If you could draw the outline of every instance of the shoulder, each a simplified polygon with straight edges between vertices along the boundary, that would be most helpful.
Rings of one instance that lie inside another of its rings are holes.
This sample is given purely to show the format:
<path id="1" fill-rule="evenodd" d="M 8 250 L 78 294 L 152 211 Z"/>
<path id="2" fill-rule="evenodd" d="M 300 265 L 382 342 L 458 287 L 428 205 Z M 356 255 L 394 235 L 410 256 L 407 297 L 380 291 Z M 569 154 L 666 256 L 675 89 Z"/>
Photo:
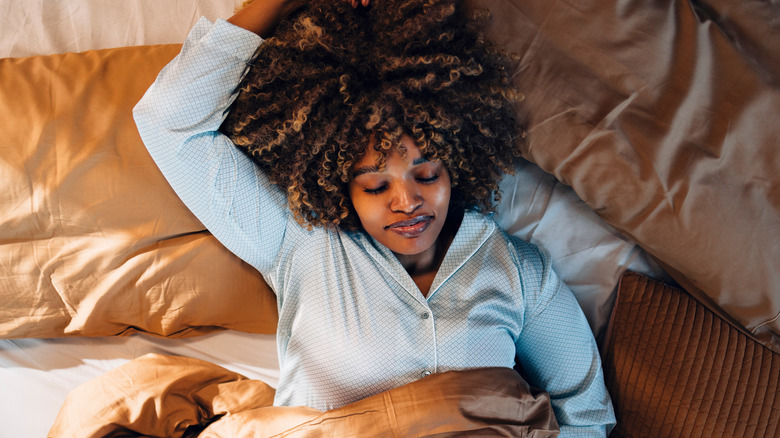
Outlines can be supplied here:
<path id="1" fill-rule="evenodd" d="M 461 245 L 468 246 L 475 250 L 477 246 L 481 246 L 480 251 L 484 256 L 493 259 L 502 259 L 515 267 L 515 272 L 509 274 L 519 276 L 525 290 L 543 284 L 550 275 L 552 270 L 550 256 L 546 251 L 534 244 L 508 234 L 499 227 L 492 216 L 474 212 L 466 212 L 459 233 L 463 235 L 460 240 Z"/>
<path id="2" fill-rule="evenodd" d="M 528 242 L 517 237 L 505 234 L 510 250 L 516 258 L 519 266 L 523 271 L 527 271 L 536 275 L 541 275 L 545 272 L 551 269 L 551 265 L 549 253 L 533 243 Z"/>
<path id="3" fill-rule="evenodd" d="M 503 239 L 515 266 L 522 289 L 522 294 L 525 301 L 529 316 L 541 312 L 565 286 L 554 270 L 549 253 L 541 247 L 506 233 L 499 228 L 496 233 Z"/>
<path id="4" fill-rule="evenodd" d="M 493 240 L 494 244 L 506 247 L 515 264 L 522 270 L 539 271 L 544 271 L 550 267 L 550 255 L 543 249 L 534 244 L 507 233 L 498 225 L 493 216 L 473 213 L 480 217 L 479 221 L 484 229 L 490 233 L 489 240 Z"/>
<path id="5" fill-rule="evenodd" d="M 367 251 L 366 247 L 371 246 L 371 239 L 359 231 L 351 231 L 323 226 L 309 226 L 299 223 L 288 209 L 287 225 L 284 237 L 284 243 L 276 263 L 283 263 L 288 262 L 292 259 L 298 260 L 319 259 L 325 254 L 330 258 L 338 257 L 351 251 Z"/>

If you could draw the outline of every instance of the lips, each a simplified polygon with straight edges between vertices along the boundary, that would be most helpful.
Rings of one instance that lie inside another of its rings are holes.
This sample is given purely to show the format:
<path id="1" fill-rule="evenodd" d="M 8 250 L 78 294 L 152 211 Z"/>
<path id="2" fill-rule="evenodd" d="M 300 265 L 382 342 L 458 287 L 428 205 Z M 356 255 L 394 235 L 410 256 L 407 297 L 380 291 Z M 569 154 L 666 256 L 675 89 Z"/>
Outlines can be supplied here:
<path id="1" fill-rule="evenodd" d="M 385 228 L 405 237 L 417 237 L 425 231 L 431 223 L 433 219 L 433 216 L 427 215 L 421 215 L 411 219 L 395 222 Z"/>

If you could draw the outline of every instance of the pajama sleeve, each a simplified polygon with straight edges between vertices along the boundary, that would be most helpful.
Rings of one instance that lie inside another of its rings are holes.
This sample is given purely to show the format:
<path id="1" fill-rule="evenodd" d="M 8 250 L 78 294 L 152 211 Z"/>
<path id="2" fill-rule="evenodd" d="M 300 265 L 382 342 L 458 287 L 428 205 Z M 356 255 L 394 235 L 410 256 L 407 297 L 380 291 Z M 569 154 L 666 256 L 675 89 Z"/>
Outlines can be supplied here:
<path id="1" fill-rule="evenodd" d="M 281 245 L 290 217 L 284 194 L 266 178 L 256 165 L 223 134 L 218 131 L 236 94 L 236 88 L 247 68 L 247 64 L 263 40 L 256 35 L 222 20 L 212 23 L 203 17 L 190 32 L 180 52 L 163 70 L 134 109 L 134 117 L 143 142 L 170 185 L 185 204 L 214 236 L 231 251 L 264 274 L 270 270 Z"/>
<path id="2" fill-rule="evenodd" d="M 599 352 L 589 325 L 573 294 L 552 269 L 548 256 L 531 245 L 524 244 L 518 248 L 526 305 L 523 327 L 516 344 L 518 361 L 530 384 L 545 390 L 550 394 L 552 406 L 561 428 L 561 437 L 606 437 L 615 423 L 614 411 L 605 385 Z"/>

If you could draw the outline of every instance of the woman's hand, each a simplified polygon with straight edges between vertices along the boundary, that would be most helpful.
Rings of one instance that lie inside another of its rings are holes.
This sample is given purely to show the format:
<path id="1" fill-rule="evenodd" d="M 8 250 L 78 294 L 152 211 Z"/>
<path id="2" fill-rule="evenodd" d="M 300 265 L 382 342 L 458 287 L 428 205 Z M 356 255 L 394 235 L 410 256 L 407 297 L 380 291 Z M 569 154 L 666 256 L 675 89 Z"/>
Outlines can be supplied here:
<path id="1" fill-rule="evenodd" d="M 274 27 L 298 9 L 306 5 L 309 0 L 255 0 L 248 3 L 228 20 L 231 23 L 238 26 L 253 32 L 266 39 L 271 33 Z M 370 5 L 371 0 L 342 0 L 349 3 L 353 8 L 366 7 Z"/>
<path id="2" fill-rule="evenodd" d="M 271 33 L 274 27 L 298 9 L 308 3 L 308 0 L 254 0 L 246 5 L 228 20 L 228 22 L 253 32 L 266 39 Z"/>

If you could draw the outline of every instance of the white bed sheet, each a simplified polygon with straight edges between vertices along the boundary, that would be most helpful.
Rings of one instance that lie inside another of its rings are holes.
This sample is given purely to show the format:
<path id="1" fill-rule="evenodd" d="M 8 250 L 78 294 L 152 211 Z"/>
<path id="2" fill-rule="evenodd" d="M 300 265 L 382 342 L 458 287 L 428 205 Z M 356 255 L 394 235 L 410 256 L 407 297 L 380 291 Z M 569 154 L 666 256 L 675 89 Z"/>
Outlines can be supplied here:
<path id="1" fill-rule="evenodd" d="M 275 387 L 278 381 L 278 360 L 276 352 L 275 336 L 223 331 L 218 333 L 185 339 L 166 339 L 143 335 L 122 337 L 0 340 L 0 437 L 7 438 L 45 437 L 68 393 L 79 385 L 131 360 L 151 352 L 185 356 L 206 360 L 253 379 L 260 379 Z"/>
<path id="2" fill-rule="evenodd" d="M 229 17 L 244 0 L 16 0 L 0 0 L 0 57 L 18 57 L 82 51 L 126 46 L 173 43 L 181 43 L 192 26 L 201 15 L 212 19 Z"/>
<path id="3" fill-rule="evenodd" d="M 130 360 L 150 352 L 177 354 L 211 361 L 251 378 L 261 379 L 275 386 L 279 376 L 274 336 L 224 331 L 201 337 L 175 340 L 136 335 L 126 337 L 0 340 L 0 437 L 44 437 L 68 392 L 80 384 Z M 618 278 L 627 268 L 664 279 L 663 272 L 634 244 L 603 223 L 571 190 L 531 163 L 518 167 L 518 174 L 507 178 L 502 184 L 504 199 L 497 217 L 500 224 L 512 234 L 540 245 L 550 252 L 556 269 L 573 290 L 597 334 L 606 326 Z M 182 42 L 194 22 L 202 15 L 212 19 L 229 17 L 242 0 L 0 0 L 0 57 L 17 57 L 72 52 L 123 46 Z"/>

